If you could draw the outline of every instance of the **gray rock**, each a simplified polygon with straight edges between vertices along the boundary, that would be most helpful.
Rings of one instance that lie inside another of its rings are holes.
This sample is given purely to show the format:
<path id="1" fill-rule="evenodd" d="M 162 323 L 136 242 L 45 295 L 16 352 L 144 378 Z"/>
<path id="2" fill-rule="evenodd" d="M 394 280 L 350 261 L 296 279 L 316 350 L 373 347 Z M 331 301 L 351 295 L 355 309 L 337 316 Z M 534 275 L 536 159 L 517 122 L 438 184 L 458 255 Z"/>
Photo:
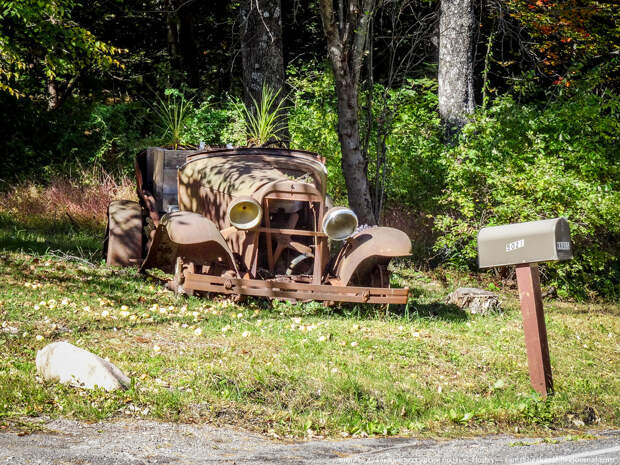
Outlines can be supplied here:
<path id="1" fill-rule="evenodd" d="M 44 380 L 57 381 L 65 384 L 92 389 L 96 386 L 109 391 L 121 388 L 127 388 L 130 384 L 130 379 L 115 365 L 88 351 L 75 346 L 67 342 L 54 342 L 37 352 L 36 361 L 37 372 Z"/>
<path id="2" fill-rule="evenodd" d="M 466 311 L 472 314 L 476 314 L 485 315 L 494 312 L 501 312 L 502 310 L 498 295 L 491 292 L 475 288 L 459 288 L 447 296 L 447 304 L 453 304 Z"/>

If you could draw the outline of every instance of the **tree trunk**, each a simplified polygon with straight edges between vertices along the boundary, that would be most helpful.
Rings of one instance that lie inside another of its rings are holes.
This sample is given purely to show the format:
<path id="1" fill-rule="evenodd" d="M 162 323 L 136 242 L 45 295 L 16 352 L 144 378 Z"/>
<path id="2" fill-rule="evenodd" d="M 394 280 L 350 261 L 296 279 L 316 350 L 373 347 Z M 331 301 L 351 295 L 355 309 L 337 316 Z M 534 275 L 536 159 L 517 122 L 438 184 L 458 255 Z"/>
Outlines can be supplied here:
<path id="1" fill-rule="evenodd" d="M 361 224 L 376 225 L 377 221 L 373 211 L 372 199 L 367 174 L 367 161 L 361 149 L 358 108 L 358 90 L 360 78 L 360 72 L 366 46 L 370 18 L 374 12 L 375 0 L 350 0 L 345 10 L 343 2 L 339 2 L 338 20 L 333 7 L 333 0 L 320 0 L 321 18 L 328 45 L 328 51 L 334 75 L 337 98 L 338 116 L 338 132 L 342 155 L 342 168 L 348 193 L 349 206 L 355 211 Z"/>
<path id="2" fill-rule="evenodd" d="M 376 223 L 367 175 L 367 160 L 363 155 L 360 145 L 360 139 L 358 109 L 358 91 L 357 84 L 347 80 L 336 84 L 338 103 L 338 132 L 342 155 L 342 168 L 348 195 L 349 205 L 355 212 L 361 224 L 375 225 Z"/>
<path id="3" fill-rule="evenodd" d="M 59 103 L 59 98 L 57 81 L 53 78 L 49 78 L 47 86 L 48 90 L 47 102 L 48 110 L 54 110 L 58 107 Z"/>
<path id="4" fill-rule="evenodd" d="M 200 79 L 198 59 L 198 53 L 194 33 L 194 26 L 195 12 L 191 5 L 181 7 L 178 13 L 179 21 L 179 30 L 178 37 L 179 49 L 183 64 L 184 70 L 188 73 L 190 81 L 190 86 L 194 88 L 199 88 L 200 84 Z"/>
<path id="5" fill-rule="evenodd" d="M 178 58 L 178 17 L 176 13 L 175 5 L 173 0 L 169 0 L 166 5 L 167 10 L 166 13 L 166 26 L 167 38 L 168 50 L 173 60 Z"/>
<path id="6" fill-rule="evenodd" d="M 283 59 L 282 39 L 281 0 L 243 0 L 240 7 L 241 31 L 241 50 L 243 70 L 244 100 L 250 109 L 254 107 L 253 99 L 260 104 L 263 86 L 280 92 L 279 101 L 285 97 L 284 87 L 285 81 L 285 75 Z M 288 131 L 287 129 L 280 136 L 288 140 Z M 287 128 L 287 120 L 283 126 Z"/>
<path id="7" fill-rule="evenodd" d="M 452 138 L 462 127 L 467 121 L 468 115 L 472 113 L 474 109 L 473 69 L 473 32 L 475 19 L 473 8 L 473 0 L 441 0 L 440 24 L 438 84 L 439 109 L 440 115 L 447 137 Z"/>

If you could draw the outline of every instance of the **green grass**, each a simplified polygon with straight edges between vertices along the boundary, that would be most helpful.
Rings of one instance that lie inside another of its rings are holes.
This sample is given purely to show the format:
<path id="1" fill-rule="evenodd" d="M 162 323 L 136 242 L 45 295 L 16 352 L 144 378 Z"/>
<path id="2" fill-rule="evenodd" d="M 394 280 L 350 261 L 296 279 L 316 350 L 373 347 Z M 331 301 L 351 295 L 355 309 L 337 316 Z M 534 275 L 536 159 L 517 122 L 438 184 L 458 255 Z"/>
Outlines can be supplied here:
<path id="1" fill-rule="evenodd" d="M 545 305 L 556 393 L 545 401 L 534 394 L 529 384 L 521 321 L 514 290 L 500 291 L 506 312 L 486 317 L 473 316 L 443 303 L 448 292 L 458 286 L 472 284 L 473 277 L 458 275 L 435 276 L 403 269 L 396 279 L 411 286 L 411 301 L 406 308 L 375 306 L 339 306 L 327 308 L 319 304 L 295 305 L 251 299 L 239 304 L 223 299 L 185 298 L 163 290 L 158 279 L 143 277 L 133 270 L 110 269 L 100 264 L 101 230 L 38 218 L 21 221 L 0 213 L 0 422 L 19 422 L 31 416 L 63 416 L 87 420 L 132 416 L 177 421 L 234 425 L 280 437 L 338 437 L 354 435 L 417 434 L 441 436 L 501 432 L 535 434 L 618 426 L 618 363 L 619 307 L 612 304 L 579 304 L 549 301 Z M 111 360 L 133 379 L 131 389 L 120 392 L 88 391 L 40 381 L 34 363 L 36 351 L 53 341 L 66 340 Z"/>

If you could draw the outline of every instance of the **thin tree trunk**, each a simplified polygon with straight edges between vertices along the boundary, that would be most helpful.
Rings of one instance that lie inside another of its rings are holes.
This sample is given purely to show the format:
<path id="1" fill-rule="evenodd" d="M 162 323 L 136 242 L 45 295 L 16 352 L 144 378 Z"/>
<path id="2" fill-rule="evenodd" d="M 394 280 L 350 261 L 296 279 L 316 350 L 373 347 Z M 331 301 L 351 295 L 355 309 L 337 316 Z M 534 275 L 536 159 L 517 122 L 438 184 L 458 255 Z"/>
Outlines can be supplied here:
<path id="1" fill-rule="evenodd" d="M 176 13 L 175 5 L 173 0 L 169 0 L 166 4 L 167 11 L 166 16 L 166 26 L 167 38 L 168 50 L 172 58 L 175 59 L 179 56 L 178 49 L 178 17 Z"/>
<path id="2" fill-rule="evenodd" d="M 253 98 L 257 103 L 261 100 L 263 86 L 280 92 L 279 99 L 284 98 L 285 73 L 283 60 L 282 37 L 281 0 L 243 0 L 240 7 L 241 31 L 241 50 L 243 70 L 244 100 L 249 107 L 253 109 Z M 288 140 L 287 121 L 283 121 L 285 129 L 279 136 Z"/>
<path id="3" fill-rule="evenodd" d="M 342 155 L 342 167 L 348 194 L 349 205 L 357 214 L 360 224 L 375 225 L 376 221 L 373 211 L 373 206 L 367 174 L 367 161 L 362 152 L 360 145 L 360 138 L 358 112 L 358 90 L 356 84 L 348 81 L 336 85 L 338 101 L 338 132 Z"/>
<path id="4" fill-rule="evenodd" d="M 334 75 L 338 110 L 338 132 L 342 155 L 342 168 L 348 194 L 349 206 L 355 211 L 361 224 L 375 225 L 377 221 L 373 211 L 372 199 L 367 174 L 367 161 L 362 151 L 360 140 L 358 101 L 360 74 L 368 32 L 370 18 L 373 13 L 375 4 L 374 0 L 350 0 L 345 10 L 344 2 L 340 1 L 337 21 L 332 0 L 320 0 L 321 17 L 328 45 L 328 49 Z"/>
<path id="5" fill-rule="evenodd" d="M 200 84 L 200 78 L 198 62 L 198 53 L 194 33 L 194 28 L 195 12 L 191 5 L 182 7 L 178 12 L 179 22 L 179 28 L 178 39 L 180 55 L 181 55 L 184 69 L 189 75 L 191 87 L 198 88 Z"/>
<path id="6" fill-rule="evenodd" d="M 59 103 L 58 87 L 57 82 L 54 78 L 50 78 L 47 85 L 48 91 L 48 98 L 47 96 L 48 104 L 48 110 L 53 110 L 57 108 Z"/>
<path id="7" fill-rule="evenodd" d="M 473 33 L 475 20 L 473 6 L 473 0 L 441 0 L 439 52 L 438 91 L 440 116 L 445 129 L 446 136 L 450 139 L 461 129 L 474 109 L 473 62 Z"/>

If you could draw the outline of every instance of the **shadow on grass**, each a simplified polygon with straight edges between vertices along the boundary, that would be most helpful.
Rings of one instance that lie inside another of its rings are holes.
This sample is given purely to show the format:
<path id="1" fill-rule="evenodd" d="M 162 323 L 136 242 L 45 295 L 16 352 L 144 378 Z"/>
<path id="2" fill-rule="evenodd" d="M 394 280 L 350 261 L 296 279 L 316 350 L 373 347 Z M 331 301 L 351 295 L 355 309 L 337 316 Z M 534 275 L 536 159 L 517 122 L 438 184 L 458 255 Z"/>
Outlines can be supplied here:
<path id="1" fill-rule="evenodd" d="M 457 322 L 463 322 L 469 320 L 469 314 L 454 304 L 447 304 L 440 302 L 421 303 L 413 302 L 409 302 L 408 318 L 423 318 L 436 319 L 444 321 Z"/>
<path id="2" fill-rule="evenodd" d="M 102 258 L 102 247 L 103 231 L 91 225 L 81 225 L 66 221 L 36 217 L 25 221 L 17 219 L 5 212 L 0 212 L 0 251 L 23 252 L 35 255 L 45 255 L 53 252 L 58 255 L 66 254 L 96 263 Z M 250 298 L 244 301 L 248 304 L 292 316 L 301 315 L 316 315 L 363 319 L 402 318 L 408 320 L 422 318 L 429 318 L 455 322 L 468 320 L 468 314 L 454 305 L 448 305 L 441 302 L 442 295 L 425 295 L 423 291 L 412 288 L 409 305 L 338 304 L 326 308 L 322 302 L 299 303 L 295 304 Z M 88 282 L 91 292 L 109 296 L 121 303 L 136 290 L 131 288 L 142 280 L 136 276 L 131 278 L 123 273 L 119 274 L 94 282 Z M 73 276 L 46 276 L 47 283 L 52 281 L 67 292 L 80 292 L 89 273 L 78 272 Z M 21 265 L 8 257 L 3 257 L 5 262 L 16 275 L 26 278 L 29 273 L 23 270 Z M 160 286 L 163 280 L 152 275 Z"/>
<path id="3" fill-rule="evenodd" d="M 7 251 L 20 251 L 40 255 L 55 251 L 91 260 L 99 260 L 102 256 L 103 231 L 92 225 L 75 224 L 67 220 L 52 219 L 37 217 L 26 220 L 17 219 L 6 212 L 0 212 L 0 250 Z"/>
<path id="4" fill-rule="evenodd" d="M 304 303 L 295 303 L 263 300 L 255 298 L 246 299 L 245 303 L 268 311 L 272 311 L 284 316 L 291 317 L 298 316 L 302 317 L 313 316 L 331 316 L 343 318 L 366 319 L 399 319 L 410 320 L 426 318 L 452 322 L 466 322 L 470 315 L 455 305 L 441 302 L 441 296 L 436 296 L 423 303 L 416 301 L 414 296 L 407 305 L 395 305 L 361 304 L 341 303 L 327 307 L 321 302 L 316 301 Z"/>

